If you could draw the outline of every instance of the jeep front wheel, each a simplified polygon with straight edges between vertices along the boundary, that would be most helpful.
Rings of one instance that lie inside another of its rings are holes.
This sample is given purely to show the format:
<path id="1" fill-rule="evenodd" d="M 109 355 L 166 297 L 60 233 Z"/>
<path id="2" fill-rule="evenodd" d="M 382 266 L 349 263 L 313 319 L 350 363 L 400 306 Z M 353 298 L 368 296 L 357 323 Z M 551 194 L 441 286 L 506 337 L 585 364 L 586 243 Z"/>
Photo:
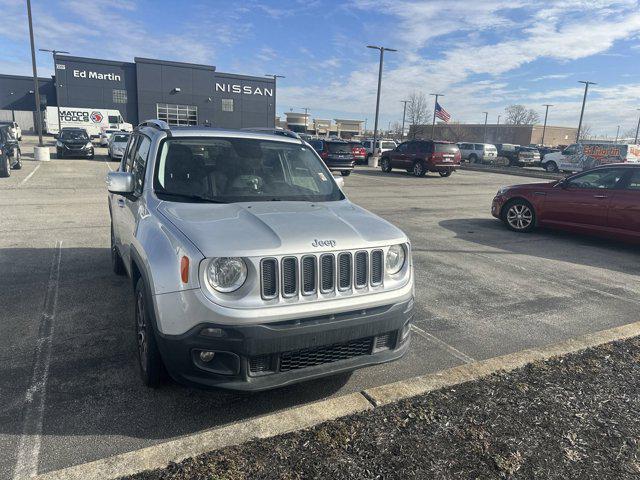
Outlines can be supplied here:
<path id="1" fill-rule="evenodd" d="M 389 158 L 386 158 L 386 157 L 381 160 L 381 168 L 384 173 L 390 173 L 392 169 L 391 166 L 391 164 Z"/>
<path id="2" fill-rule="evenodd" d="M 164 367 L 156 341 L 154 330 L 151 321 L 150 313 L 151 306 L 148 302 L 143 279 L 139 278 L 136 284 L 135 291 L 135 328 L 138 362 L 141 375 L 144 384 L 149 387 L 156 388 L 162 384 L 165 377 L 165 372 Z"/>

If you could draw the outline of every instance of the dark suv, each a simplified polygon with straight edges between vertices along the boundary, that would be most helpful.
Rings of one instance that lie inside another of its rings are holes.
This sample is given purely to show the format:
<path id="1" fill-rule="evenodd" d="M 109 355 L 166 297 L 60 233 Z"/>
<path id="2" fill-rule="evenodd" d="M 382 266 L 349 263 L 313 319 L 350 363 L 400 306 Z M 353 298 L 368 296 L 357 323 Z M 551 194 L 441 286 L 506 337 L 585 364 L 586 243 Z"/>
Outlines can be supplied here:
<path id="1" fill-rule="evenodd" d="M 57 158 L 70 157 L 78 157 L 93 158 L 94 154 L 94 148 L 90 138 L 85 129 L 81 128 L 77 128 L 63 127 L 58 137 L 56 143 L 56 150 Z"/>
<path id="2" fill-rule="evenodd" d="M 9 126 L 0 126 L 0 177 L 9 177 L 11 173 L 11 169 L 21 169 L 21 152 L 18 141 L 13 136 L 10 132 Z"/>
<path id="3" fill-rule="evenodd" d="M 461 156 L 460 151 L 456 144 L 448 142 L 427 140 L 412 140 L 400 144 L 393 150 L 383 152 L 380 164 L 383 172 L 389 173 L 393 168 L 404 169 L 408 172 L 412 172 L 415 176 L 422 177 L 428 172 L 438 172 L 441 177 L 448 177 L 460 164 Z"/>
<path id="4" fill-rule="evenodd" d="M 351 144 L 347 142 L 338 140 L 323 140 L 317 139 L 309 141 L 309 143 L 319 155 L 331 171 L 340 171 L 342 176 L 349 176 L 354 167 L 355 159 Z"/>

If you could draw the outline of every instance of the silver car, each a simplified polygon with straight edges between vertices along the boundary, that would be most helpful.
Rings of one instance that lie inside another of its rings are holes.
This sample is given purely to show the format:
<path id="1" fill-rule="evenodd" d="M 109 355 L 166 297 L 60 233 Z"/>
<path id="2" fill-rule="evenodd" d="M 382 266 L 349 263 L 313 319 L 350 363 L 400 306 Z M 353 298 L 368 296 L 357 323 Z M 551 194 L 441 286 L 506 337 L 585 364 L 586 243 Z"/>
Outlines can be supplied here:
<path id="1" fill-rule="evenodd" d="M 112 160 L 121 160 L 128 142 L 130 134 L 129 132 L 114 132 L 110 137 L 108 143 L 108 157 Z"/>
<path id="2" fill-rule="evenodd" d="M 135 298 L 134 323 L 141 377 L 148 386 L 158 386 L 167 373 L 180 383 L 239 390 L 261 390 L 395 360 L 408 352 L 414 297 L 414 280 L 409 239 L 401 230 L 348 200 L 340 189 L 341 179 L 336 180 L 313 149 L 302 140 L 279 135 L 194 127 L 172 127 L 157 119 L 140 124 L 131 135 L 119 171 L 107 174 L 113 271 L 130 276 Z"/>

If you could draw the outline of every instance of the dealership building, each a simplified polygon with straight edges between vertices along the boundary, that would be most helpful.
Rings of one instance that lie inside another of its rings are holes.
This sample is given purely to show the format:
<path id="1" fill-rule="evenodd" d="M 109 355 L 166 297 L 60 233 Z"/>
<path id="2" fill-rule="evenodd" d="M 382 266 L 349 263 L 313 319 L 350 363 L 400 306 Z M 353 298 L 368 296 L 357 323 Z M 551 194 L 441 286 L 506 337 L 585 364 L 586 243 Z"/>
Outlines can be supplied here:
<path id="1" fill-rule="evenodd" d="M 124 62 L 69 56 L 57 55 L 55 61 L 55 78 L 40 78 L 39 83 L 42 110 L 47 106 L 83 108 L 98 108 L 119 110 L 125 121 L 134 124 L 150 118 L 159 118 L 173 125 L 201 125 L 224 128 L 273 127 L 275 123 L 275 111 L 276 91 L 274 79 L 219 72 L 212 66 L 159 60 L 135 57 L 134 62 Z M 33 78 L 28 76 L 0 75 L 0 121 L 15 119 L 27 130 L 33 127 L 33 113 L 35 109 Z"/>

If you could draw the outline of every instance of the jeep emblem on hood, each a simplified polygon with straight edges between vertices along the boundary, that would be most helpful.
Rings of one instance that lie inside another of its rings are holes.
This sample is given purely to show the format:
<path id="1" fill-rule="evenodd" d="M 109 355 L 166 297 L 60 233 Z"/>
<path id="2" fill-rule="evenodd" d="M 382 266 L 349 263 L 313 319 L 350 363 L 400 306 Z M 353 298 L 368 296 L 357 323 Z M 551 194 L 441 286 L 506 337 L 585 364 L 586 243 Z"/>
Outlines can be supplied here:
<path id="1" fill-rule="evenodd" d="M 335 247 L 336 245 L 336 241 L 334 240 L 322 240 L 314 239 L 314 240 L 311 245 L 314 247 Z"/>

